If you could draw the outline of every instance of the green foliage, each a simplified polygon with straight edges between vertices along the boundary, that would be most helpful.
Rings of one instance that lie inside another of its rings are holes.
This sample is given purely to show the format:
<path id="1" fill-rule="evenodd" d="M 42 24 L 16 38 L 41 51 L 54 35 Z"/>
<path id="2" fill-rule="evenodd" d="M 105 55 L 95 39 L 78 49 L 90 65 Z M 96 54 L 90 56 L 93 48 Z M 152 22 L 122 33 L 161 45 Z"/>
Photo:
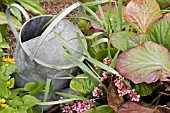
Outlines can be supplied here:
<path id="1" fill-rule="evenodd" d="M 99 61 L 102 62 L 104 61 L 102 60 L 108 56 L 108 50 L 106 49 L 101 49 L 101 50 L 97 52 L 94 58 Z M 113 56 L 114 58 L 115 53 L 116 55 L 117 49 L 114 49 L 114 48 L 110 50 L 112 58 Z"/>
<path id="2" fill-rule="evenodd" d="M 84 113 L 115 113 L 113 109 L 108 105 L 101 105 L 101 106 L 94 108 L 90 110 L 85 111 Z"/>
<path id="3" fill-rule="evenodd" d="M 37 96 L 40 92 L 41 93 L 45 86 L 45 84 L 41 82 L 33 83 L 34 82 L 30 82 L 26 84 L 24 88 L 25 91 L 28 91 L 29 94 L 33 96 Z"/>
<path id="4" fill-rule="evenodd" d="M 131 0 L 127 5 L 124 11 L 124 15 L 126 22 L 131 24 L 135 29 L 142 32 L 142 33 L 146 33 L 147 30 L 150 25 L 156 20 L 162 17 L 162 15 L 160 11 L 159 4 L 155 1 L 157 0 L 142 0 L 138 1 L 134 0 L 136 1 Z M 150 18 L 151 17 L 153 18 Z"/>
<path id="5" fill-rule="evenodd" d="M 94 91 L 95 85 L 88 79 L 77 79 L 75 80 L 74 78 L 72 81 L 71 79 L 70 85 L 70 89 L 72 89 L 72 90 L 77 92 L 81 95 L 85 97 L 87 96 L 91 96 L 92 94 L 93 89 Z M 83 77 L 86 75 L 80 75 L 77 77 Z"/>
<path id="6" fill-rule="evenodd" d="M 80 24 L 77 26 L 83 31 L 86 36 L 82 37 L 87 40 L 88 46 L 87 50 L 82 46 L 82 42 L 78 39 L 79 43 L 82 47 L 83 53 L 79 53 L 85 57 L 85 59 L 91 63 L 95 69 L 93 70 L 90 66 L 86 66 L 80 61 L 76 59 L 66 50 L 64 54 L 64 57 L 78 66 L 82 69 L 84 74 L 96 85 L 101 81 L 96 77 L 99 77 L 103 83 L 107 92 L 107 101 L 111 108 L 111 112 L 113 112 L 112 108 L 117 112 L 137 112 L 142 111 L 152 112 L 157 108 L 152 108 L 135 103 L 131 102 L 128 102 L 133 95 L 140 96 L 154 96 L 152 101 L 141 98 L 141 101 L 146 101 L 152 103 L 153 99 L 157 104 L 158 106 L 160 98 L 160 95 L 165 95 L 167 99 L 169 95 L 169 91 L 170 63 L 170 45 L 169 47 L 170 39 L 170 26 L 169 22 L 170 18 L 167 13 L 166 17 L 163 13 L 170 12 L 169 8 L 169 4 L 168 0 L 117 0 L 113 2 L 109 0 L 105 4 L 104 1 L 97 0 L 92 2 L 85 1 L 87 3 L 80 3 L 84 9 L 85 13 L 76 12 L 78 18 L 80 18 Z M 88 85 L 84 85 L 83 78 L 80 85 L 80 80 L 75 79 L 71 81 L 70 88 L 77 92 L 81 95 L 87 96 L 90 94 L 86 94 L 79 89 L 84 89 L 84 86 L 89 87 Z M 85 112 L 86 113 L 100 113 L 100 111 L 105 110 L 109 107 L 107 106 L 103 107 L 103 102 L 98 101 L 99 106 Z M 117 77 L 124 79 L 122 81 L 125 86 L 121 86 L 122 83 L 114 84 L 115 77 L 117 80 Z M 155 90 L 160 83 L 166 88 L 166 91 L 161 90 Z M 103 63 L 103 59 L 107 57 L 111 62 L 111 64 Z M 128 91 L 132 90 L 134 94 L 123 92 L 125 87 L 127 87 Z M 98 9 L 95 12 L 90 6 L 94 6 Z M 121 92 L 126 93 L 126 95 L 120 98 Z M 111 86 L 108 85 L 108 81 L 114 81 Z M 115 87 L 114 85 L 120 85 L 121 89 Z M 96 74 L 94 70 L 101 71 Z M 91 27 L 87 27 L 89 23 L 91 23 Z M 106 99 L 104 96 L 102 100 Z M 153 91 L 157 93 L 153 94 Z M 158 97 L 154 97 L 156 94 Z M 132 98 L 131 101 L 135 101 Z M 100 106 L 102 108 L 99 110 Z M 75 49 L 71 47 L 71 49 Z M 167 110 L 169 109 L 163 108 Z"/>
<path id="7" fill-rule="evenodd" d="M 34 83 L 31 82 L 26 84 L 24 88 L 14 88 L 15 79 L 11 77 L 12 74 L 18 72 L 18 71 L 15 65 L 14 59 L 7 57 L 3 57 L 1 58 L 0 69 L 0 106 L 0 112 L 3 113 L 15 113 L 13 112 L 20 113 L 31 113 L 27 110 L 34 109 L 37 107 L 33 108 L 31 108 L 37 104 L 35 103 L 41 101 L 39 100 L 34 96 L 36 96 L 43 91 L 45 84 L 40 82 Z M 38 111 L 36 112 L 38 113 Z"/>
<path id="8" fill-rule="evenodd" d="M 36 0 L 1 0 L 0 9 L 0 56 L 4 55 L 3 51 L 1 50 L 4 48 L 9 48 L 9 46 L 6 41 L 7 33 L 7 28 L 8 22 L 6 18 L 6 14 L 4 12 L 4 8 L 5 10 L 6 6 L 10 6 L 12 4 L 16 3 L 20 3 L 20 5 L 24 7 L 27 11 L 38 14 L 46 14 L 45 10 L 41 7 L 40 2 L 39 2 Z M 17 29 L 20 29 L 21 27 L 22 20 L 21 13 L 17 8 L 13 7 L 10 10 L 13 16 L 11 16 L 11 18 L 14 24 Z"/>
<path id="9" fill-rule="evenodd" d="M 170 7 L 170 1 L 168 0 L 157 0 L 157 2 L 158 2 L 161 9 L 165 9 Z"/>
<path id="10" fill-rule="evenodd" d="M 166 76 L 159 73 L 166 73 L 169 77 L 170 71 L 170 58 L 169 56 L 170 54 L 166 48 L 153 42 L 149 41 L 147 42 L 145 42 L 141 45 L 129 50 L 130 51 L 126 51 L 119 55 L 118 59 L 117 60 L 116 68 L 120 73 L 122 75 L 126 78 L 129 79 L 135 83 L 140 83 L 144 82 L 149 83 L 156 82 L 162 76 Z"/>
<path id="11" fill-rule="evenodd" d="M 166 17 L 165 17 L 161 19 L 160 20 L 155 22 L 149 29 L 147 32 L 148 36 L 147 38 L 152 41 L 155 42 L 164 46 L 170 51 L 170 43 L 169 45 L 170 39 L 170 17 L 168 16 Z"/>
<path id="12" fill-rule="evenodd" d="M 153 91 L 154 90 L 156 89 L 156 85 L 154 84 L 141 83 L 139 84 L 135 84 L 133 87 L 137 93 L 141 95 L 142 96 L 146 96 L 150 95 Z"/>
<path id="13" fill-rule="evenodd" d="M 115 34 L 114 34 L 110 37 L 111 39 L 110 40 L 112 45 L 116 48 L 122 50 L 120 51 L 124 51 L 130 48 L 132 48 L 139 45 L 139 41 L 140 39 L 139 38 L 141 37 L 137 37 L 137 36 L 134 32 L 130 32 L 128 33 L 124 31 L 120 32 L 119 32 Z"/>

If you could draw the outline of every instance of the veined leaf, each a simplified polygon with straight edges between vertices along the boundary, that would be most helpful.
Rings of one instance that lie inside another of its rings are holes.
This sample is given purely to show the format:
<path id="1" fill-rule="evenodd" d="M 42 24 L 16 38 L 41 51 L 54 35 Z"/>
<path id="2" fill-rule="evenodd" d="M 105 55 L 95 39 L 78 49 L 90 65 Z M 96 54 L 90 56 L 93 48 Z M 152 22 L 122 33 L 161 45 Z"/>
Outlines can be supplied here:
<path id="1" fill-rule="evenodd" d="M 145 96 L 150 95 L 153 91 L 154 90 L 156 89 L 156 85 L 152 84 L 142 83 L 138 84 L 135 84 L 133 88 L 135 89 L 135 93 L 136 91 L 138 95 L 139 94 L 141 96 Z"/>
<path id="2" fill-rule="evenodd" d="M 155 110 L 157 109 L 153 107 L 153 108 L 150 106 L 144 106 L 134 102 L 127 102 L 125 103 L 121 106 L 120 107 L 118 111 L 118 113 L 158 113 L 161 111 Z"/>
<path id="3" fill-rule="evenodd" d="M 155 1 L 157 0 L 131 0 L 127 5 L 124 11 L 124 16 L 127 23 L 131 23 L 131 25 L 135 27 L 138 31 L 139 28 L 145 33 L 150 25 L 156 20 L 160 18 L 161 16 L 162 18 L 161 10 L 160 12 L 159 4 Z"/>
<path id="4" fill-rule="evenodd" d="M 24 95 L 26 96 L 22 97 L 22 99 L 24 103 L 23 107 L 25 107 L 27 109 L 34 106 L 35 104 L 36 103 L 40 101 L 40 99 L 39 101 L 36 97 L 29 95 Z"/>
<path id="5" fill-rule="evenodd" d="M 155 82 L 160 78 L 165 75 L 170 76 L 170 54 L 166 48 L 153 42 L 149 41 L 147 42 L 145 42 L 140 45 L 136 47 L 123 52 L 118 57 L 116 64 L 116 70 L 123 76 L 127 79 L 128 79 L 134 82 L 135 83 L 140 83 L 144 82 L 149 83 Z"/>
<path id="6" fill-rule="evenodd" d="M 33 83 L 35 82 L 30 82 L 26 84 L 25 85 L 24 90 L 27 91 L 29 91 L 29 94 L 33 96 L 37 96 L 40 92 L 41 93 L 44 88 L 45 84 L 43 82 L 39 82 Z"/>
<path id="7" fill-rule="evenodd" d="M 170 52 L 170 43 L 169 45 L 170 41 L 170 16 L 167 16 L 163 18 L 158 21 L 157 21 L 149 28 L 147 33 L 149 37 L 148 36 L 149 40 L 150 40 L 157 43 L 162 45 L 165 46 Z"/>
<path id="8" fill-rule="evenodd" d="M 91 95 L 96 86 L 88 79 L 78 79 L 78 81 L 73 79 L 72 81 L 71 79 L 70 85 L 70 89 L 72 89 L 74 91 L 78 92 L 80 95 L 87 96 Z M 77 77 L 83 77 L 86 75 L 80 75 Z"/>
<path id="9" fill-rule="evenodd" d="M 129 33 L 122 31 L 124 32 L 119 32 L 115 34 L 113 34 L 110 38 L 110 39 L 112 46 L 116 48 L 122 50 L 120 51 L 124 51 L 128 49 L 129 49 L 129 47 L 132 48 L 139 45 L 140 43 L 140 39 L 142 36 L 141 34 L 140 36 L 132 32 L 129 32 Z M 128 42 L 128 46 L 127 45 Z"/>
<path id="10" fill-rule="evenodd" d="M 159 4 L 161 9 L 164 9 L 170 7 L 170 0 L 157 0 L 157 1 Z"/>

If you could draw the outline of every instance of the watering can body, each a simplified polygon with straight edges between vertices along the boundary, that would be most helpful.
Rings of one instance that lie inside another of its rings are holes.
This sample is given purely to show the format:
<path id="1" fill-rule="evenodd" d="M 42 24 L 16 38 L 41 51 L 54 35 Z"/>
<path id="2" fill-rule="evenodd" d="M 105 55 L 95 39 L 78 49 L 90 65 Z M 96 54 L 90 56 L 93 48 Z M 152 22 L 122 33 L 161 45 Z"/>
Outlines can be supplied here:
<path id="1" fill-rule="evenodd" d="M 28 82 L 41 82 L 39 81 L 46 83 L 47 78 L 48 79 L 53 79 L 52 82 L 52 86 L 55 91 L 57 91 L 61 90 L 67 86 L 70 80 L 66 79 L 58 80 L 55 78 L 62 77 L 68 76 L 63 73 L 66 72 L 70 73 L 75 76 L 79 69 L 78 68 L 73 66 L 73 64 L 65 59 L 62 55 L 63 51 L 64 51 L 63 46 L 67 46 L 56 37 L 55 33 L 59 34 L 60 35 L 66 39 L 73 47 L 81 52 L 82 51 L 80 48 L 78 43 L 76 39 L 75 39 L 78 33 L 81 36 L 83 36 L 82 32 L 74 25 L 70 22 L 66 20 L 62 19 L 70 12 L 81 4 L 74 4 L 61 13 L 61 15 L 55 19 L 52 23 L 47 26 L 46 23 L 54 17 L 52 15 L 38 16 L 31 19 L 30 19 L 28 15 L 22 7 L 16 4 L 14 4 L 9 7 L 8 7 L 6 11 L 8 20 L 11 28 L 18 42 L 15 51 L 14 56 L 17 68 L 19 69 L 19 72 L 14 75 L 15 79 L 15 85 L 18 87 L 22 87 Z M 27 20 L 23 25 L 19 33 L 19 35 L 17 32 L 10 18 L 10 11 L 9 11 L 11 7 L 15 7 L 19 9 L 23 14 Z M 84 58 L 76 53 L 77 52 L 72 51 L 76 58 L 82 60 L 82 62 Z M 62 71 L 52 68 L 55 66 L 58 68 L 62 69 Z M 86 44 L 85 39 L 84 42 Z"/>

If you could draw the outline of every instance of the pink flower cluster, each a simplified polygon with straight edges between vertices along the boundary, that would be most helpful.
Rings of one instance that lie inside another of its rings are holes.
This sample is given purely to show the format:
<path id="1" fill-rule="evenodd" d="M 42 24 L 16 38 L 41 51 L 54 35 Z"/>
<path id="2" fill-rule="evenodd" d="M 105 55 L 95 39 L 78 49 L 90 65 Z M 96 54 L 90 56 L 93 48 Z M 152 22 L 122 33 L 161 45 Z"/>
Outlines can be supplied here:
<path id="1" fill-rule="evenodd" d="M 93 96 L 99 98 L 101 96 L 103 96 L 103 92 L 102 87 L 100 84 L 98 87 L 96 87 L 92 93 Z"/>
<path id="2" fill-rule="evenodd" d="M 117 77 L 114 81 L 115 85 L 117 88 L 117 89 L 119 96 L 123 96 L 127 94 L 130 94 L 131 100 L 132 101 L 134 101 L 138 102 L 140 99 L 140 95 L 138 95 L 135 91 L 135 89 L 130 89 L 124 84 L 123 79 L 125 78 L 120 77 L 118 79 Z"/>
<path id="3" fill-rule="evenodd" d="M 107 57 L 103 59 L 103 63 L 107 65 L 110 65 L 111 64 L 111 60 Z"/>
<path id="4" fill-rule="evenodd" d="M 63 113 L 73 113 L 75 111 L 77 113 L 81 113 L 92 108 L 94 106 L 91 104 L 95 103 L 95 100 L 93 99 L 91 99 L 87 101 L 83 101 L 79 100 L 74 103 L 75 102 L 63 103 L 65 104 L 60 104 L 61 109 Z"/>

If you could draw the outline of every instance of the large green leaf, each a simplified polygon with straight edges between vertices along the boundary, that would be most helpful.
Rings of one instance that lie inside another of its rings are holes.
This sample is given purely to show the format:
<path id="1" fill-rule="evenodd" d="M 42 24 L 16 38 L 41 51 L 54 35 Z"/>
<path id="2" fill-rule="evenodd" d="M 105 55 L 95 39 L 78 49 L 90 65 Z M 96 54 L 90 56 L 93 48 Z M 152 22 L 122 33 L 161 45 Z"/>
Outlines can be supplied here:
<path id="1" fill-rule="evenodd" d="M 22 99 L 18 96 L 17 95 L 14 99 L 10 100 L 9 101 L 9 106 L 13 108 L 17 108 L 22 105 L 23 105 L 23 103 Z"/>
<path id="2" fill-rule="evenodd" d="M 155 82 L 160 78 L 166 75 L 169 76 L 170 76 L 170 54 L 166 48 L 153 42 L 149 41 L 147 42 L 145 42 L 140 45 L 136 47 L 123 52 L 118 57 L 116 64 L 116 70 L 123 76 L 127 79 L 128 79 L 134 82 L 135 83 L 140 83 L 144 82 L 149 83 Z"/>
<path id="3" fill-rule="evenodd" d="M 136 28 L 137 28 L 138 31 L 139 27 L 142 31 L 142 32 L 146 32 L 148 28 L 152 23 L 153 22 L 161 17 L 162 17 L 161 10 L 160 12 L 159 4 L 155 1 L 157 0 L 131 0 L 127 5 L 124 11 L 124 15 L 126 22 L 130 23 L 130 24 Z"/>
<path id="4" fill-rule="evenodd" d="M 154 84 L 140 83 L 139 84 L 135 84 L 133 88 L 135 89 L 135 93 L 136 91 L 138 95 L 139 94 L 141 96 L 145 96 L 150 95 L 153 91 L 154 90 L 156 89 L 156 85 Z"/>
<path id="5" fill-rule="evenodd" d="M 11 107 L 8 107 L 4 109 L 0 112 L 3 113 L 15 113 L 17 111 Z"/>
<path id="6" fill-rule="evenodd" d="M 0 12 L 0 24 L 8 24 L 8 22 L 6 18 L 6 14 L 4 12 Z M 16 28 L 20 29 L 21 28 L 21 24 L 15 17 L 11 16 L 11 18 Z"/>
<path id="7" fill-rule="evenodd" d="M 116 113 L 114 111 L 110 106 L 106 105 L 101 105 L 101 106 L 93 108 L 90 110 L 88 110 L 82 113 Z"/>
<path id="8" fill-rule="evenodd" d="M 45 84 L 41 82 L 35 82 L 37 83 L 30 82 L 26 84 L 24 88 L 24 90 L 29 91 L 29 94 L 33 96 L 36 96 L 43 91 Z"/>
<path id="9" fill-rule="evenodd" d="M 22 99 L 24 103 L 23 107 L 25 107 L 27 109 L 34 106 L 35 104 L 36 103 L 40 101 L 40 99 L 39 101 L 36 97 L 29 95 L 25 95 Z"/>
<path id="10" fill-rule="evenodd" d="M 28 109 L 26 113 L 43 113 L 40 111 L 40 107 L 37 105 L 34 106 Z M 22 112 L 21 111 L 21 113 L 22 113 Z"/>
<path id="11" fill-rule="evenodd" d="M 8 34 L 7 31 L 7 24 L 3 24 L 1 25 L 0 26 L 0 47 L 3 48 L 10 48 L 8 42 L 7 44 L 6 38 Z"/>
<path id="12" fill-rule="evenodd" d="M 126 33 L 128 32 L 122 31 L 124 32 L 118 32 L 117 34 L 113 34 L 110 38 L 110 39 L 112 46 L 123 51 L 127 50 L 128 49 L 139 45 L 140 44 L 140 40 L 142 37 L 142 35 L 138 35 L 132 32 Z"/>
<path id="13" fill-rule="evenodd" d="M 11 64 L 10 63 L 5 72 L 5 75 L 10 75 L 16 72 L 18 72 L 18 70 L 15 65 Z"/>
<path id="14" fill-rule="evenodd" d="M 10 11 L 11 11 L 14 16 L 17 17 L 18 20 L 21 21 L 22 21 L 21 13 L 17 8 L 13 7 L 12 7 Z"/>
<path id="15" fill-rule="evenodd" d="M 2 24 L 1 26 L 0 24 L 0 33 L 3 39 L 4 38 L 5 39 L 7 37 L 8 33 L 6 30 L 7 29 L 7 25 L 6 24 Z M 0 39 L 0 42 L 2 42 L 2 39 Z"/>
<path id="16" fill-rule="evenodd" d="M 169 45 L 170 41 L 170 16 L 167 16 L 163 18 L 156 22 L 149 28 L 147 33 L 149 37 L 149 41 L 150 40 L 157 43 L 162 45 L 165 46 L 170 52 L 170 43 Z"/>
<path id="17" fill-rule="evenodd" d="M 157 1 L 159 4 L 161 9 L 164 9 L 170 7 L 170 0 L 157 0 Z"/>
<path id="18" fill-rule="evenodd" d="M 70 89 L 72 89 L 74 91 L 78 92 L 80 95 L 87 96 L 91 95 L 93 90 L 94 90 L 96 86 L 88 79 L 76 79 L 78 80 L 73 79 L 72 81 L 71 79 L 70 85 Z M 80 75 L 77 77 L 81 77 L 86 75 Z"/>
<path id="19" fill-rule="evenodd" d="M 5 97 L 6 99 L 10 94 L 10 90 L 7 88 L 6 83 L 7 85 L 7 81 L 1 78 L 0 79 L 0 85 L 1 83 L 0 88 L 0 93 L 1 97 Z"/>

